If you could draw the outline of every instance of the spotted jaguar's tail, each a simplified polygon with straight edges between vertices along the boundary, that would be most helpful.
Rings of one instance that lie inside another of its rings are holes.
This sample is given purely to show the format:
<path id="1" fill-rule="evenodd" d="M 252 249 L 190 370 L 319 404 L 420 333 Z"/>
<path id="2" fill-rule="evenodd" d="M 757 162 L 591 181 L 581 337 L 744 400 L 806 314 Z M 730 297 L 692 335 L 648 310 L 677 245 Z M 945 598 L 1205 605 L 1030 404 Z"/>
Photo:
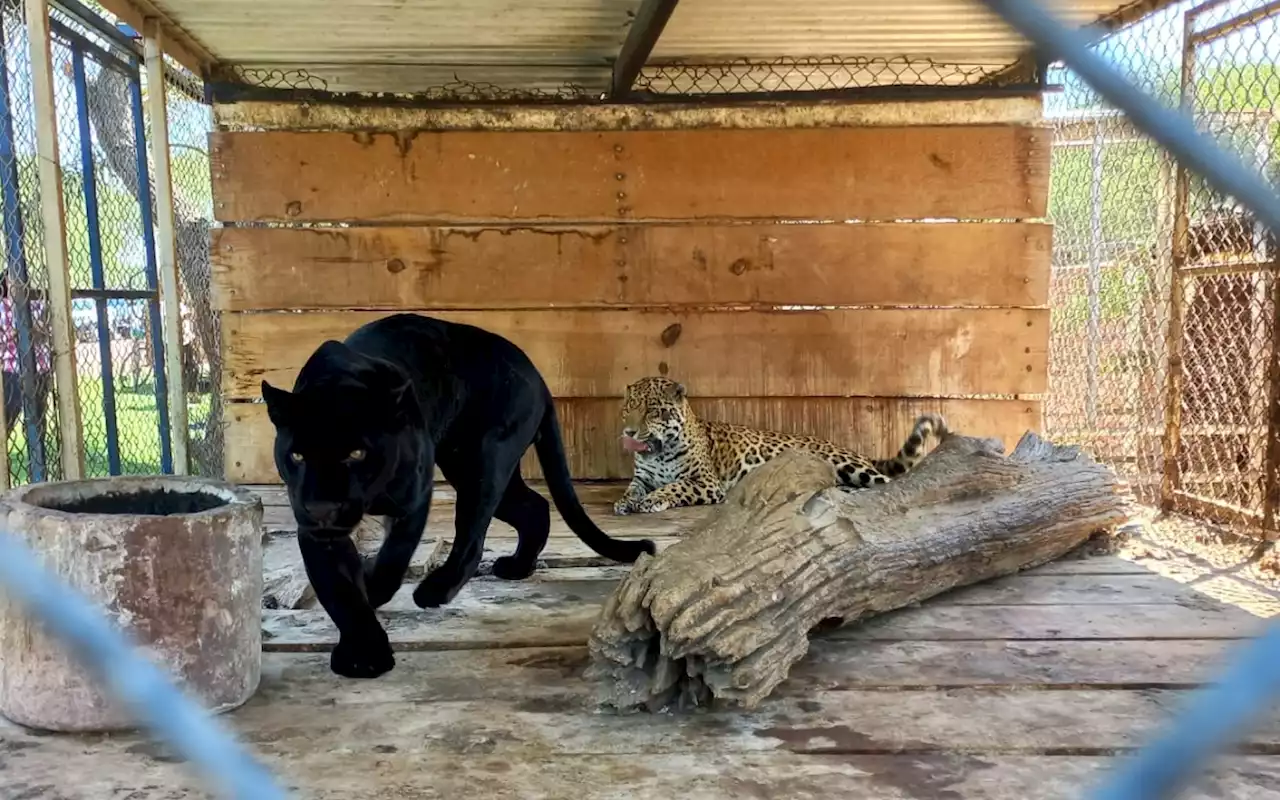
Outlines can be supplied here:
<path id="1" fill-rule="evenodd" d="M 535 448 L 547 486 L 557 509 L 569 527 L 589 548 L 608 559 L 624 563 L 632 563 L 643 553 L 653 554 L 657 551 L 652 540 L 621 540 L 610 537 L 595 525 L 582 505 L 574 490 L 554 404 L 548 399 L 545 413 L 535 443 Z"/>
<path id="2" fill-rule="evenodd" d="M 948 433 L 946 422 L 940 414 L 928 413 L 918 417 L 910 434 L 895 457 L 889 459 L 873 461 L 875 468 L 884 475 L 892 478 L 904 474 L 918 463 L 923 456 L 925 443 L 930 436 L 940 439 Z"/>

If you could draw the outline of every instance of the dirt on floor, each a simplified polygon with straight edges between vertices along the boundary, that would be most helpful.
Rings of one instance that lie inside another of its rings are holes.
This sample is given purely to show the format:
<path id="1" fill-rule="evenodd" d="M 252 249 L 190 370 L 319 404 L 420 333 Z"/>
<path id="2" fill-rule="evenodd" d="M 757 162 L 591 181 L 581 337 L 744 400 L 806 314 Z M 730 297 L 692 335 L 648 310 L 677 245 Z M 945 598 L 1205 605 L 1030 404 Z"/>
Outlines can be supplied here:
<path id="1" fill-rule="evenodd" d="M 1270 617 L 1280 613 L 1280 551 L 1276 543 L 1266 542 L 1239 530 L 1177 514 L 1164 514 L 1153 508 L 1137 507 L 1133 522 L 1125 527 L 1116 551 L 1121 557 L 1140 563 L 1158 573 L 1187 584 L 1216 599 L 1239 606 L 1259 616 Z"/>

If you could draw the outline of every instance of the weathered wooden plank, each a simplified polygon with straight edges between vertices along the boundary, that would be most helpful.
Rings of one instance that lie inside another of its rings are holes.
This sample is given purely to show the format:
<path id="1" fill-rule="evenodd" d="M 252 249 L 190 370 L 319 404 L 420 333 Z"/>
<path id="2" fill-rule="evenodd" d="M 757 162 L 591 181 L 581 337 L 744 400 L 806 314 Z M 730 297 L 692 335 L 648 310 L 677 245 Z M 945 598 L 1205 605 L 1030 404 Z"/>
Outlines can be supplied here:
<path id="1" fill-rule="evenodd" d="M 556 581 L 551 571 L 537 572 L 528 581 L 510 582 L 481 577 L 473 579 L 450 605 L 440 609 L 419 609 L 411 603 L 413 584 L 406 584 L 392 601 L 377 612 L 394 645 L 417 650 L 481 649 L 585 644 L 589 629 L 616 580 Z M 263 651 L 298 651 L 329 650 L 337 641 L 337 630 L 323 609 L 273 610 L 263 610 Z"/>
<path id="2" fill-rule="evenodd" d="M 958 641 L 860 642 L 816 638 L 801 664 L 780 688 L 786 694 L 798 697 L 825 690 L 867 688 L 959 688 L 971 686 L 1100 687 L 1122 688 L 1189 687 L 1214 679 L 1224 665 L 1224 657 L 1235 640 L 1193 640 L 1155 641 L 1139 639 L 1097 640 Z"/>
<path id="3" fill-rule="evenodd" d="M 1186 697 L 1183 691 L 1073 690 L 1069 691 L 982 689 L 937 691 L 832 691 L 804 698 L 780 697 L 767 703 L 759 714 L 709 713 L 685 720 L 681 716 L 596 714 L 593 698 L 585 694 L 544 697 L 533 694 L 518 703 L 453 701 L 393 704 L 418 712 L 389 715 L 386 703 L 347 703 L 335 714 L 336 694 L 351 696 L 343 689 L 288 706 L 290 715 L 281 714 L 283 704 L 250 704 L 235 719 L 249 743 L 269 752 L 300 747 L 304 737 L 319 751 L 347 748 L 368 753 L 380 743 L 413 742 L 417 752 L 445 754 L 471 746 L 516 758 L 603 753 L 644 755 L 662 753 L 794 752 L 812 754 L 879 754 L 947 750 L 1010 754 L 1076 754 L 1139 747 L 1157 732 Z M 1272 712 L 1259 728 L 1244 734 L 1246 746 L 1271 749 L 1280 744 L 1280 722 Z M 425 683 L 431 673 L 419 673 Z"/>
<path id="4" fill-rule="evenodd" d="M 598 555 L 569 530 L 558 516 L 553 516 L 553 530 L 539 560 L 539 569 L 553 569 L 573 567 L 604 567 L 615 563 Z M 647 538 L 654 542 L 659 552 L 677 542 L 694 523 L 690 522 L 677 528 L 663 526 L 627 524 L 642 521 L 642 517 L 610 517 L 604 508 L 588 507 L 588 512 L 609 534 L 618 538 Z M 1047 564 L 1024 573 L 1030 575 L 1147 575 L 1151 572 L 1139 564 L 1112 557 L 1091 557 L 1083 559 L 1071 558 Z M 268 528 L 270 534 L 264 542 L 264 558 L 269 570 L 295 565 L 302 570 L 291 522 L 289 528 Z M 435 546 L 435 536 L 443 535 L 446 554 L 450 543 L 451 508 L 443 505 L 432 519 L 431 526 L 416 554 L 407 580 L 418 580 L 416 569 L 424 569 Z M 479 574 L 489 574 L 493 559 L 514 552 L 517 541 L 515 534 L 504 524 L 495 521 L 486 538 Z M 710 508 L 693 510 L 714 513 Z"/>
<path id="5" fill-rule="evenodd" d="M 774 398 L 693 398 L 694 410 L 708 418 L 769 429 L 817 436 L 866 453 L 887 456 L 897 452 L 917 415 L 932 410 L 943 414 L 952 428 L 969 435 L 1000 438 L 1009 452 L 1026 431 L 1041 429 L 1043 404 L 1038 400 L 994 400 L 881 398 Z M 621 398 L 563 398 L 556 401 L 571 474 L 585 480 L 628 480 L 632 473 L 632 458 L 619 447 Z M 228 423 L 224 435 L 226 478 L 238 482 L 267 483 L 280 481 L 273 459 L 274 430 L 261 403 L 229 403 L 223 407 Z M 537 479 L 543 473 L 532 450 L 522 460 L 523 475 Z M 623 488 L 609 488 L 606 502 L 612 504 Z"/>
<path id="6" fill-rule="evenodd" d="M 1050 575 L 1141 575 L 1150 574 L 1151 570 L 1143 564 L 1115 556 L 1098 555 L 1080 558 L 1068 557 L 1041 566 L 1028 571 L 1023 574 Z"/>
<path id="7" fill-rule="evenodd" d="M 642 515 L 614 516 L 610 504 L 593 503 L 583 505 L 591 517 L 612 535 L 637 538 L 652 537 L 679 537 L 716 512 L 714 508 L 708 506 L 671 510 L 670 516 Z M 454 506 L 451 502 L 434 505 L 428 524 L 428 537 L 440 533 L 450 538 L 453 534 Z M 572 540 L 578 539 L 553 507 L 551 515 L 551 530 L 550 537 L 551 541 Z M 282 511 L 266 524 L 267 530 L 292 533 L 297 528 L 290 513 L 287 519 Z M 514 540 L 514 529 L 499 520 L 493 520 L 488 535 L 491 540 Z"/>
<path id="8" fill-rule="evenodd" d="M 314 221 L 425 222 L 657 219 L 778 218 L 817 220 L 931 218 L 989 219 L 1042 217 L 1046 214 L 1050 134 L 1040 127 L 969 125 L 928 127 L 598 132 L 424 132 L 368 133 L 221 132 L 210 135 L 215 214 L 220 221 Z M 767 165 L 767 191 L 762 191 L 762 166 Z"/>
<path id="9" fill-rule="evenodd" d="M 694 396 L 720 397 L 909 396 L 926 397 L 977 394 L 1036 394 L 1045 391 L 1048 311 L 1044 309 L 860 309 L 792 312 L 685 312 L 630 310 L 569 310 L 433 312 L 434 317 L 476 325 L 507 337 L 528 353 L 556 397 L 620 397 L 629 383 L 642 376 L 666 374 L 687 382 Z M 263 379 L 291 388 L 298 369 L 324 339 L 340 339 L 383 314 L 356 312 L 222 314 L 223 390 L 231 399 L 256 399 Z"/>
<path id="10" fill-rule="evenodd" d="M 1151 641 L 1138 639 L 1077 641 L 852 642 L 815 638 L 810 650 L 772 696 L 776 699 L 806 699 L 828 691 L 958 689 L 967 687 L 1079 689 L 1098 688 L 1191 688 L 1217 678 L 1235 642 L 1224 640 Z M 336 703 L 487 702 L 518 704 L 531 697 L 573 699 L 591 691 L 573 685 L 589 663 L 585 646 L 566 647 L 405 653 L 403 664 L 360 691 L 345 693 Z M 336 692 L 335 682 L 323 667 L 324 653 L 269 653 L 264 656 L 264 682 L 259 694 L 262 702 L 289 703 Z"/>
<path id="11" fill-rule="evenodd" d="M 600 482 L 575 482 L 575 493 L 585 505 L 606 505 L 612 503 L 625 486 L 625 482 L 615 480 Z M 285 488 L 276 482 L 275 484 L 250 484 L 245 486 L 261 499 L 266 508 L 288 508 L 289 502 Z M 457 499 L 453 489 L 447 482 L 437 481 L 433 490 L 433 505 L 451 504 Z M 550 496 L 543 480 L 528 480 L 530 486 L 546 496 Z M 652 519 L 668 519 L 663 515 L 656 515 Z"/>
<path id="12" fill-rule="evenodd" d="M 639 761 L 632 755 L 595 754 L 520 758 L 490 754 L 483 734 L 469 747 L 467 738 L 457 739 L 453 753 L 422 753 L 411 740 L 379 741 L 370 747 L 360 739 L 331 751 L 319 751 L 293 739 L 260 748 L 262 762 L 284 783 L 312 800 L 386 800 L 390 798 L 478 798 L 538 797 L 547 800 L 668 800 L 679 795 L 711 800 L 744 798 L 873 797 L 879 800 L 934 800 L 957 797 L 979 800 L 1057 800 L 1078 795 L 1082 787 L 1099 784 L 1114 766 L 1113 758 L 1090 756 L 1009 756 L 984 754 L 810 755 L 785 752 L 650 754 Z M 186 764 L 177 763 L 160 747 L 138 737 L 120 736 L 86 743 L 80 738 L 39 737 L 22 731 L 12 739 L 5 786 L 14 798 L 58 797 L 62 800 L 97 800 L 116 796 L 136 800 L 205 800 L 210 792 Z M 1229 756 L 1220 758 L 1179 797 L 1189 800 L 1261 800 L 1272 796 L 1280 774 L 1280 756 Z"/>
<path id="13" fill-rule="evenodd" d="M 807 225 L 649 225 L 511 228 L 490 227 L 222 228 L 213 232 L 214 304 L 225 311 L 363 308 L 392 309 L 467 309 L 652 305 L 806 305 L 1039 306 L 1047 303 L 1051 226 L 1043 223 L 887 224 Z"/>
<path id="14" fill-rule="evenodd" d="M 716 513 L 713 507 L 678 509 L 658 514 L 623 517 L 613 517 L 610 510 L 612 502 L 623 492 L 625 482 L 613 481 L 593 483 L 575 483 L 575 491 L 589 513 L 612 530 L 613 523 L 642 525 L 637 528 L 626 528 L 636 536 L 675 537 L 683 536 L 706 515 Z M 1114 556 L 1097 555 L 1084 558 L 1068 557 L 1031 570 L 1028 574 L 1149 574 L 1154 571 L 1145 564 Z M 296 529 L 284 486 L 255 484 L 246 487 L 262 500 L 264 507 L 264 525 L 268 531 L 286 533 Z M 438 483 L 433 491 L 432 521 L 452 520 L 454 496 L 453 488 L 446 483 Z M 567 547 L 576 539 L 558 515 L 552 512 L 551 540 Z M 505 524 L 495 521 L 488 535 L 491 540 L 506 539 L 513 535 Z M 529 485 L 544 496 L 550 496 L 542 480 L 530 480 Z M 565 555 L 578 555 L 566 551 Z"/>
<path id="15" fill-rule="evenodd" d="M 1145 744 L 1185 702 L 1184 691 L 1068 689 L 1070 663 L 1084 676 L 1114 677 L 1131 660 L 1131 678 L 1108 686 L 1139 684 L 1132 676 L 1160 675 L 1162 659 L 1178 678 L 1211 674 L 1222 652 L 1207 642 L 1207 649 L 1153 650 L 1166 642 L 1039 643 L 1061 651 L 1023 649 L 1011 655 L 988 642 L 923 652 L 821 642 L 774 697 L 754 714 L 731 709 L 684 715 L 599 713 L 580 673 L 586 662 L 584 648 L 399 654 L 397 669 L 377 681 L 348 681 L 329 673 L 326 655 L 266 654 L 260 691 L 245 707 L 224 717 L 282 782 L 310 798 L 419 796 L 502 797 L 510 790 L 551 798 L 667 798 L 692 791 L 698 797 L 870 796 L 888 798 L 976 797 L 1006 800 L 1073 796 L 1112 766 L 1110 755 Z M 163 746 L 136 735 L 73 738 L 41 736 L 0 722 L 0 750 L 8 791 L 17 797 L 180 799 L 208 796 L 186 765 L 176 763 Z M 1184 797 L 1269 797 L 1280 777 L 1280 756 L 1222 756 Z M 962 674 L 984 688 L 941 690 L 907 683 L 894 673 L 905 669 L 920 676 Z M 1250 750 L 1270 752 L 1280 745 L 1280 715 L 1273 713 L 1242 742 Z M 1006 681 L 1058 686 L 1058 691 L 1007 687 Z M 874 690 L 845 687 L 869 679 Z"/>
<path id="16" fill-rule="evenodd" d="M 836 639 L 851 639 L 863 641 L 961 640 L 972 639 L 1016 640 L 1041 639 L 1106 639 L 1129 638 L 1160 640 L 1175 639 L 1231 639 L 1255 636 L 1262 630 L 1263 621 L 1241 609 L 1206 599 L 1205 603 L 1190 605 L 1139 602 L 1128 605 L 949 605 L 941 601 L 898 611 L 831 631 L 823 635 Z"/>
<path id="17" fill-rule="evenodd" d="M 1169 578 L 1147 575 L 1060 576 L 1027 574 L 1009 577 L 945 595 L 920 607 L 870 619 L 826 634 L 841 639 L 908 640 L 918 639 L 1217 638 L 1253 635 L 1257 620 L 1243 611 L 1203 596 Z M 527 582 L 507 582 L 483 577 L 472 580 L 448 608 L 422 611 L 411 603 L 412 584 L 408 584 L 378 613 L 396 646 L 424 650 L 573 645 L 585 642 L 602 604 L 616 583 L 615 572 L 602 580 L 585 568 L 579 571 L 559 569 L 538 572 Z M 337 642 L 337 630 L 322 610 L 305 609 L 294 611 L 264 611 L 264 650 L 321 650 Z"/>
<path id="18" fill-rule="evenodd" d="M 1198 594 L 1190 587 L 1159 575 L 1046 575 L 1020 574 L 1009 577 L 961 588 L 939 596 L 937 601 L 953 605 L 1127 605 L 1137 603 L 1153 604 L 1158 603 L 1191 604 L 1200 603 L 1217 605 L 1216 601 Z"/>

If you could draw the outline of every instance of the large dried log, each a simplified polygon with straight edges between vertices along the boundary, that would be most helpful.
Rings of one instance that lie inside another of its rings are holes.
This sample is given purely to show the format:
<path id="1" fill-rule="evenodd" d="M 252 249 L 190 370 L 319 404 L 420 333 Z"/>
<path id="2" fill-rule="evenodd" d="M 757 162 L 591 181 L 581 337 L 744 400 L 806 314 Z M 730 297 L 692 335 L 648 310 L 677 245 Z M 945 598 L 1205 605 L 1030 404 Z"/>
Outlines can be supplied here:
<path id="1" fill-rule="evenodd" d="M 1012 573 L 1059 558 L 1099 533 L 1107 534 L 1126 519 L 1127 501 L 1114 472 L 1073 448 L 1055 446 L 1028 432 L 1008 458 L 997 441 L 950 435 L 910 473 L 886 485 L 857 491 L 836 487 L 832 468 L 814 455 L 787 452 L 752 473 L 730 492 L 718 514 L 688 537 L 654 557 L 642 556 L 606 603 L 591 635 L 588 677 L 600 681 L 602 703 L 622 709 L 699 705 L 718 698 L 753 708 L 787 677 L 790 667 L 807 652 L 809 631 L 836 618 L 847 623 L 915 603 L 950 589 Z"/>

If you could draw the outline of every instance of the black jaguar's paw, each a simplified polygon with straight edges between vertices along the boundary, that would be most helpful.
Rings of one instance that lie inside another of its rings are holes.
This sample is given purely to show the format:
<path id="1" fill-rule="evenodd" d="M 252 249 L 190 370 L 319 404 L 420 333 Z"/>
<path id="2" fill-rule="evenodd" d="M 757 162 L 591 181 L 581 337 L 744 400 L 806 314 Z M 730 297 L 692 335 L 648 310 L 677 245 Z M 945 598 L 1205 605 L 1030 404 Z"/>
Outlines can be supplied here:
<path id="1" fill-rule="evenodd" d="M 532 575 L 536 567 L 536 561 L 530 561 L 511 556 L 503 556 L 493 561 L 492 574 L 496 577 L 503 580 L 522 580 Z"/>
<path id="2" fill-rule="evenodd" d="M 457 594 L 462 584 L 455 585 L 441 580 L 429 574 L 414 590 L 413 599 L 418 608 L 437 608 L 448 604 Z"/>
<path id="3" fill-rule="evenodd" d="M 345 638 L 340 640 L 331 653 L 331 670 L 341 676 L 354 679 L 371 679 L 376 678 L 392 670 L 395 665 L 394 653 L 385 635 L 380 639 L 362 639 L 356 640 Z"/>

